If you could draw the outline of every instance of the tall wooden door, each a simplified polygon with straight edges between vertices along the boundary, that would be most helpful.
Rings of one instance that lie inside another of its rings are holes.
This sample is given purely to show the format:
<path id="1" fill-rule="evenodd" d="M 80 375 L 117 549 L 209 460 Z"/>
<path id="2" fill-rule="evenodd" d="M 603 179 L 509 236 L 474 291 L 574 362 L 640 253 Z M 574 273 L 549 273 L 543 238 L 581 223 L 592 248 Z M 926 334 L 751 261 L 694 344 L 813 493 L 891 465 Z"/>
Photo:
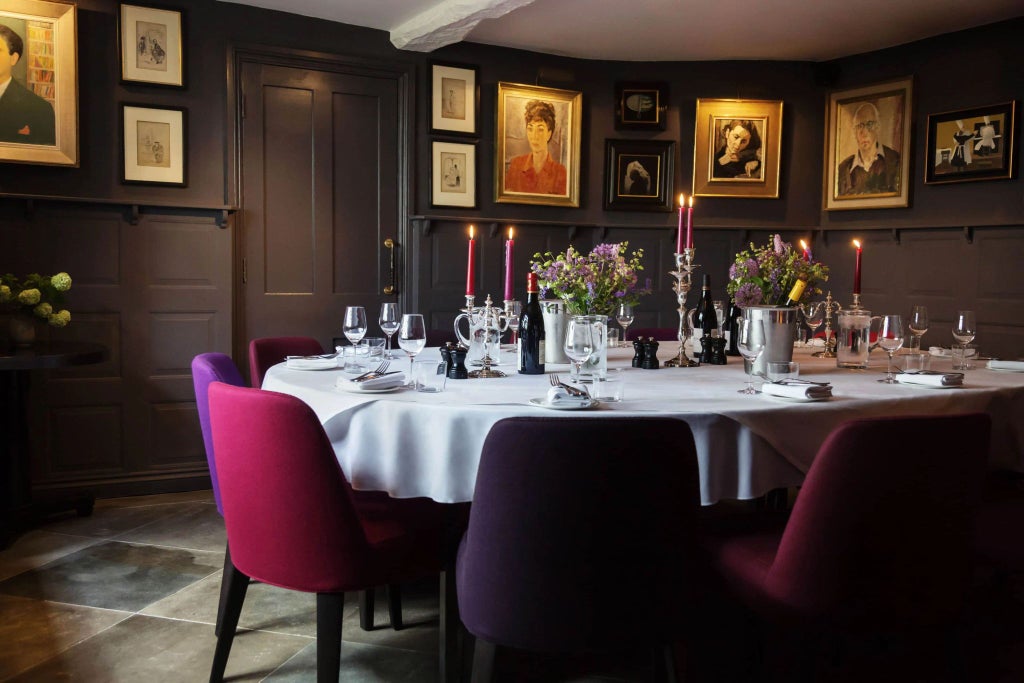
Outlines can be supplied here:
<path id="1" fill-rule="evenodd" d="M 329 348 L 333 337 L 341 337 L 343 312 L 347 305 L 364 305 L 370 325 L 367 337 L 379 333 L 376 322 L 381 302 L 396 298 L 385 292 L 392 279 L 390 250 L 384 244 L 388 238 L 401 244 L 405 226 L 406 76 L 400 73 L 362 73 L 339 66 L 338 70 L 244 61 L 240 69 L 241 94 L 240 197 L 242 212 L 238 242 L 240 288 L 235 335 L 236 358 L 244 358 L 249 339 L 266 336 L 312 336 Z"/>

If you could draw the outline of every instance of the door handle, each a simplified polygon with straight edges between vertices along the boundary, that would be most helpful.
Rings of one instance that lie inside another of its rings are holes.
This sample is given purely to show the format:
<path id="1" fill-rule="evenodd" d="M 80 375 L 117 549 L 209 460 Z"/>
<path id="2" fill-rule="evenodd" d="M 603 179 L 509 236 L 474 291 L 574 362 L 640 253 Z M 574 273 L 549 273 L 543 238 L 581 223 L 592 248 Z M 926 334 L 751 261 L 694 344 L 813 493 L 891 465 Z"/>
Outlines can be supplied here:
<path id="1" fill-rule="evenodd" d="M 391 295 L 396 293 L 396 266 L 395 243 L 390 237 L 384 240 L 384 246 L 390 251 L 389 258 L 389 284 L 383 288 L 384 295 Z"/>

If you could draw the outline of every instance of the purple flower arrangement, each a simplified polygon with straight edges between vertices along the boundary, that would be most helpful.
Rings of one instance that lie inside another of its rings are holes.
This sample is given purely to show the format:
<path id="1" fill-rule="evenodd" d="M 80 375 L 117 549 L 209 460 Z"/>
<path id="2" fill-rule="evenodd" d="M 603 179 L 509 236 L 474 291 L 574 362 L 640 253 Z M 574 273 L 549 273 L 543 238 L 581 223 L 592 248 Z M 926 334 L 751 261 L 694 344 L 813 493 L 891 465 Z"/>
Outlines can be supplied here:
<path id="1" fill-rule="evenodd" d="M 574 315 L 593 314 L 613 316 L 621 303 L 636 305 L 640 297 L 651 292 L 651 282 L 648 277 L 641 288 L 639 281 L 639 272 L 643 270 L 642 262 L 643 250 L 638 248 L 626 257 L 628 242 L 600 244 L 594 247 L 589 254 L 583 255 L 571 246 L 562 253 L 555 255 L 549 252 L 535 254 L 531 263 L 531 271 L 537 274 L 542 298 L 555 297 L 564 301 L 570 314 Z"/>
<path id="2" fill-rule="evenodd" d="M 739 253 L 730 267 L 727 291 L 740 307 L 759 305 L 784 305 L 795 282 L 802 276 L 808 280 L 802 299 L 808 299 L 814 294 L 822 294 L 820 283 L 827 281 L 829 276 L 829 268 L 806 254 L 802 254 L 789 243 L 782 240 L 780 235 L 775 234 L 765 246 L 758 247 L 751 243 L 750 248 Z"/>

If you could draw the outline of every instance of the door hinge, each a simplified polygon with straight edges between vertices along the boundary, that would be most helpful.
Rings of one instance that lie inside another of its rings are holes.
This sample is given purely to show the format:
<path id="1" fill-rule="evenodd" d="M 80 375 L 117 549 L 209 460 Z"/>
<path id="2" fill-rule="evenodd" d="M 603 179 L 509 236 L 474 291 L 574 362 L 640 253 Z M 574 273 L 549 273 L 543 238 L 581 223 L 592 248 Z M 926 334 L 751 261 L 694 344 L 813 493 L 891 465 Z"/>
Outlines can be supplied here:
<path id="1" fill-rule="evenodd" d="M 242 261 L 241 276 L 242 274 L 242 284 L 247 284 L 247 258 L 243 258 Z"/>

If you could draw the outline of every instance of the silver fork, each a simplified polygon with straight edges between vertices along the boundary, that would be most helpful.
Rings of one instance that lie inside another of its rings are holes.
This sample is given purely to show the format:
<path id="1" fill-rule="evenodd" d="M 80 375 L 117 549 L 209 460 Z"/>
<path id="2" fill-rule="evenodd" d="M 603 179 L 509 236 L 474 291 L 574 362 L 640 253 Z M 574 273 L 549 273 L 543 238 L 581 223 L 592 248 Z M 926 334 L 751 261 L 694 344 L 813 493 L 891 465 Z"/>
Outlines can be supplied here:
<path id="1" fill-rule="evenodd" d="M 375 369 L 362 374 L 352 379 L 352 381 L 362 381 L 385 373 L 390 364 L 390 360 L 384 360 Z"/>
<path id="2" fill-rule="evenodd" d="M 549 375 L 549 383 L 553 386 L 561 386 L 571 395 L 577 397 L 589 397 L 589 393 L 583 390 L 571 386 L 560 381 L 560 377 L 556 374 Z"/>

